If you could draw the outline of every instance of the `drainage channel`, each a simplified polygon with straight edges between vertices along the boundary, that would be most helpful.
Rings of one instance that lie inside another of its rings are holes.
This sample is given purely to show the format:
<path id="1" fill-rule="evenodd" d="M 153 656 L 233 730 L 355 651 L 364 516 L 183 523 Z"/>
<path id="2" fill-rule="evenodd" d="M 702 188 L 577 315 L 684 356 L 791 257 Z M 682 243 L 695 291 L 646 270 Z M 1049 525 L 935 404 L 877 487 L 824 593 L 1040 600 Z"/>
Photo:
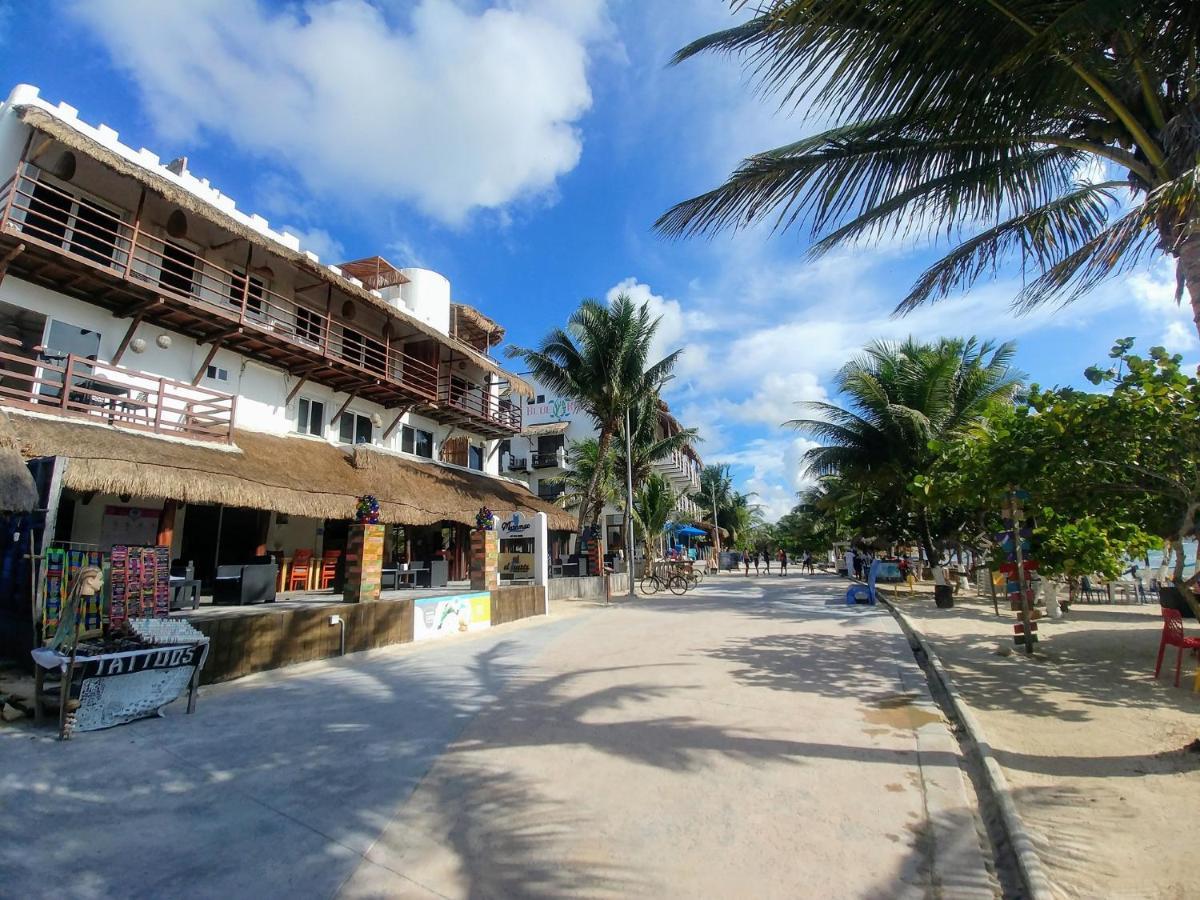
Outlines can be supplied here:
<path id="1" fill-rule="evenodd" d="M 959 745 L 961 765 L 970 784 L 978 812 L 975 818 L 977 833 L 989 871 L 998 884 L 1004 900 L 1022 900 L 1029 895 L 1025 889 L 1012 845 L 1004 826 L 1000 811 L 982 775 L 982 762 L 973 743 L 966 736 L 966 730 L 959 719 L 941 682 L 932 672 L 930 663 L 925 652 L 904 630 L 915 659 L 923 672 L 933 699 L 951 725 L 951 732 Z"/>

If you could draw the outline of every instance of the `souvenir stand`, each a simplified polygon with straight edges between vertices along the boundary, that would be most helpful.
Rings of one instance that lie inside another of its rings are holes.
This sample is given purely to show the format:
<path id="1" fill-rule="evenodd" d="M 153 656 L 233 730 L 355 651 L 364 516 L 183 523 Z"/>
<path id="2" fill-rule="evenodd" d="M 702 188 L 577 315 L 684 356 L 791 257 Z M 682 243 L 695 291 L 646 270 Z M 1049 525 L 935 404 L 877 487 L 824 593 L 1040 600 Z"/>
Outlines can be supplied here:
<path id="1" fill-rule="evenodd" d="M 47 573 L 40 626 L 43 645 L 32 652 L 36 664 L 35 714 L 40 721 L 46 708 L 58 708 L 61 738 L 73 732 L 105 728 L 155 714 L 187 690 L 189 714 L 194 711 L 199 674 L 208 653 L 208 639 L 182 619 L 168 619 L 171 593 L 169 547 L 114 546 L 109 554 L 69 551 L 60 558 L 51 550 L 47 552 Z"/>

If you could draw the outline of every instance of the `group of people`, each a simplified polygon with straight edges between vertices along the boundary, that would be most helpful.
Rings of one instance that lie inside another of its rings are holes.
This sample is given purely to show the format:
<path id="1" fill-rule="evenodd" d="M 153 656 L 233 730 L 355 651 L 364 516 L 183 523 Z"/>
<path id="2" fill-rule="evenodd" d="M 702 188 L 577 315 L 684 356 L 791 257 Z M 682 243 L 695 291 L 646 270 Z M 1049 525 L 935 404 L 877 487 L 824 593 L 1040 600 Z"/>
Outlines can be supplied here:
<path id="1" fill-rule="evenodd" d="M 767 575 L 771 575 L 771 560 L 772 556 L 768 551 L 743 553 L 742 558 L 745 574 L 750 575 L 750 566 L 753 564 L 756 575 L 761 575 L 763 565 Z M 778 572 L 780 577 L 786 576 L 788 571 L 789 559 L 788 555 L 782 547 L 773 554 L 778 565 Z M 806 551 L 801 560 L 801 572 L 805 571 L 811 574 L 815 573 L 814 562 L 811 553 Z"/>

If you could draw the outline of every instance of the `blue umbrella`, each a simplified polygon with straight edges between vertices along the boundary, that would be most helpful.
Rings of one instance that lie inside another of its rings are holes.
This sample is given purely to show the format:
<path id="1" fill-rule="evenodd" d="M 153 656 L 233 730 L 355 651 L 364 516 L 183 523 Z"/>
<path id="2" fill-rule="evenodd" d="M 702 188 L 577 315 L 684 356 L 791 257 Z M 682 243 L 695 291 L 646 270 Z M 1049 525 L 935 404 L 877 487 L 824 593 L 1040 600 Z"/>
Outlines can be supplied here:
<path id="1" fill-rule="evenodd" d="M 690 525 L 686 525 L 677 529 L 675 533 L 679 536 L 706 536 L 708 532 Z"/>

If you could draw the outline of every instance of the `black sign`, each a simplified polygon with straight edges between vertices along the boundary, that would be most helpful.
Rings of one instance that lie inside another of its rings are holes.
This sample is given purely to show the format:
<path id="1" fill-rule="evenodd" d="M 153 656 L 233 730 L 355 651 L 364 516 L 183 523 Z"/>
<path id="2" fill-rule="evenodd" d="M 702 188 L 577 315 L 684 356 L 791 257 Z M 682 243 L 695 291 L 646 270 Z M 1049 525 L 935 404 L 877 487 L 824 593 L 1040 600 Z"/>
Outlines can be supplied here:
<path id="1" fill-rule="evenodd" d="M 163 648 L 158 650 L 134 651 L 130 653 L 111 655 L 93 659 L 82 659 L 77 661 L 77 665 L 82 669 L 84 678 L 112 676 L 157 669 L 165 669 L 196 665 L 202 646 L 196 645 Z"/>

